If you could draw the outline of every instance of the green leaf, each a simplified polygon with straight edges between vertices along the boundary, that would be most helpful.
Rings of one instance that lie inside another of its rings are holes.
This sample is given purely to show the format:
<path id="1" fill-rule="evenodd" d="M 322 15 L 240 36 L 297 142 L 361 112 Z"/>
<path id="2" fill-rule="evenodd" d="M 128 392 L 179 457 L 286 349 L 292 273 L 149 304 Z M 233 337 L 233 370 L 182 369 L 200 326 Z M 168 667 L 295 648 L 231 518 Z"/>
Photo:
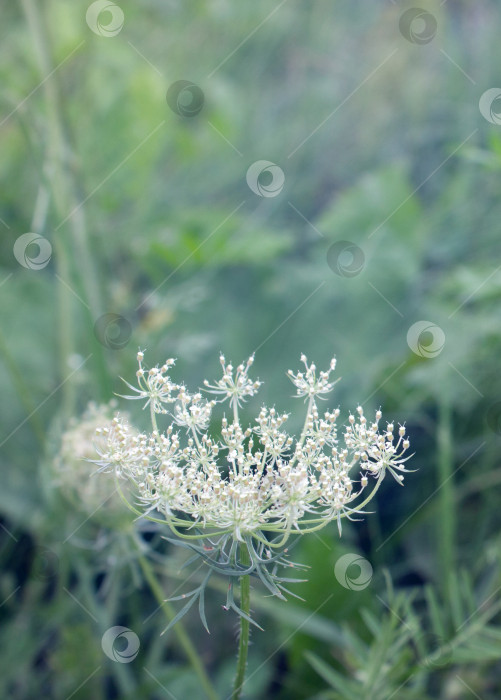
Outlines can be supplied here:
<path id="1" fill-rule="evenodd" d="M 361 688 L 359 684 L 354 681 L 350 681 L 345 678 L 312 652 L 306 651 L 304 654 L 307 660 L 315 670 L 332 688 L 341 692 L 346 700 L 360 700 L 360 694 Z"/>

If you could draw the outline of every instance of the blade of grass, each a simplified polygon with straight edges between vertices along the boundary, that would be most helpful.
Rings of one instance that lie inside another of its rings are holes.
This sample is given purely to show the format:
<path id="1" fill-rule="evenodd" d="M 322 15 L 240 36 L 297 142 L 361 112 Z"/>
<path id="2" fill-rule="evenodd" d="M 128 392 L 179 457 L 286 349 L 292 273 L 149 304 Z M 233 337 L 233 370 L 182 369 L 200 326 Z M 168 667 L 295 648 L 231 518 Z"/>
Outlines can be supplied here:
<path id="1" fill-rule="evenodd" d="M 440 580 L 444 594 L 448 597 L 449 589 L 449 576 L 454 571 L 455 553 L 456 515 L 454 499 L 453 464 L 452 425 L 452 413 L 450 404 L 447 398 L 441 398 L 439 405 L 439 415 L 437 437 L 437 454 L 440 491 L 439 492 L 440 506 L 438 514 L 439 564 Z"/>

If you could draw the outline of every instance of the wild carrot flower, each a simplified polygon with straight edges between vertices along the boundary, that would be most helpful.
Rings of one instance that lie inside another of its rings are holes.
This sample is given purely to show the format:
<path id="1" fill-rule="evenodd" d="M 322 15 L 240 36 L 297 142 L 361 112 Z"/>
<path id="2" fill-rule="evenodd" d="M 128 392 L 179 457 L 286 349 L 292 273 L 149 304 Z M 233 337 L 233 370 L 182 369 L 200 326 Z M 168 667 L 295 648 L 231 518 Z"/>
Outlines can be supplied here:
<path id="1" fill-rule="evenodd" d="M 106 404 L 89 403 L 81 417 L 70 420 L 58 441 L 58 451 L 50 462 L 50 481 L 52 486 L 57 486 L 61 492 L 72 504 L 74 508 L 88 515 L 101 524 L 113 527 L 119 527 L 129 522 L 125 517 L 128 511 L 119 495 L 115 481 L 111 478 L 99 478 L 93 474 L 92 465 L 88 463 L 95 455 L 96 449 L 107 449 L 108 441 L 107 425 L 111 427 L 118 403 L 114 400 Z"/>
<path id="2" fill-rule="evenodd" d="M 174 359 L 148 370 L 143 366 L 144 354 L 141 350 L 138 354 L 137 387 L 127 384 L 134 394 L 125 398 L 142 400 L 151 413 L 152 431 L 138 433 L 125 417 L 118 415 L 99 433 L 106 439 L 98 445 L 99 458 L 96 462 L 101 471 L 114 471 L 117 478 L 133 482 L 137 502 L 130 504 L 137 514 L 165 524 L 174 536 L 171 541 L 194 550 L 210 567 L 204 584 L 190 593 L 186 611 L 198 597 L 202 601 L 206 582 L 213 571 L 226 574 L 230 581 L 227 605 L 245 616 L 233 600 L 233 581 L 241 575 L 255 574 L 273 594 L 282 597 L 286 581 L 276 573 L 280 565 L 291 566 L 286 554 L 298 536 L 317 531 L 336 520 L 341 535 L 341 520 L 359 515 L 377 491 L 387 472 L 402 484 L 409 441 L 402 425 L 396 432 L 393 423 L 380 428 L 381 410 L 369 423 L 360 405 L 342 430 L 338 428 L 339 409 L 320 411 L 317 402 L 327 397 L 336 383 L 330 379 L 336 363 L 333 358 L 327 371 L 320 371 L 302 355 L 303 371 L 287 372 L 299 396 L 307 403 L 303 430 L 297 438 L 285 430 L 289 415 L 263 405 L 252 424 L 243 427 L 238 414 L 242 403 L 257 393 L 260 383 L 249 376 L 254 357 L 235 367 L 221 356 L 222 377 L 213 383 L 204 382 L 204 389 L 193 393 L 170 377 Z M 230 417 L 223 415 L 218 430 L 210 431 L 216 405 L 228 401 L 231 409 Z M 161 429 L 156 425 L 159 413 L 169 418 L 168 426 Z M 203 396 L 203 391 L 218 398 L 210 400 Z M 199 610 L 205 623 L 202 603 Z"/>

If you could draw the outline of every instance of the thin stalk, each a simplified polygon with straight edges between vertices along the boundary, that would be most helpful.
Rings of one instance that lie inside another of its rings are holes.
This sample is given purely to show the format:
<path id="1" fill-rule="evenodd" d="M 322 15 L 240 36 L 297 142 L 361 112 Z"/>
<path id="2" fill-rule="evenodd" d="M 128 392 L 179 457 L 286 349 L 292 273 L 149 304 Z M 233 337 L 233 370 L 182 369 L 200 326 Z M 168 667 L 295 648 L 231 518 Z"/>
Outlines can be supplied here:
<path id="1" fill-rule="evenodd" d="M 218 695 L 211 682 L 205 670 L 204 666 L 196 649 L 193 645 L 186 631 L 181 622 L 177 622 L 172 630 L 176 637 L 199 680 L 200 684 L 207 696 L 211 700 L 219 700 Z M 173 620 L 176 614 L 174 609 L 169 602 L 165 600 L 164 594 L 161 586 L 150 563 L 142 553 L 138 558 L 139 563 L 144 574 L 146 580 L 155 598 L 160 606 L 166 618 L 169 622 Z"/>
<path id="2" fill-rule="evenodd" d="M 24 409 L 28 416 L 27 420 L 31 423 L 34 433 L 41 447 L 45 444 L 45 435 L 42 424 L 36 410 L 36 406 L 32 399 L 31 392 L 25 380 L 22 372 L 12 356 L 5 341 L 3 336 L 0 331 L 0 355 L 3 359 L 11 376 L 12 380 Z"/>
<path id="3" fill-rule="evenodd" d="M 150 416 L 152 424 L 153 432 L 156 433 L 157 439 L 157 443 L 159 440 L 159 433 L 156 419 L 156 415 L 154 410 L 154 406 L 152 401 L 150 401 Z"/>
<path id="4" fill-rule="evenodd" d="M 63 208 L 61 198 L 65 185 L 60 164 L 64 156 L 61 147 L 60 125 L 55 106 L 53 79 L 43 81 L 42 86 L 44 93 L 47 112 L 47 147 L 45 172 L 51 173 L 51 193 L 57 209 Z M 72 303 L 69 290 L 60 283 L 57 288 L 59 363 L 60 367 L 68 368 L 68 359 L 74 351 L 73 336 L 73 320 Z M 38 65 L 45 77 L 52 72 L 45 30 L 38 6 L 31 0 L 20 0 L 26 17 Z M 52 241 L 54 247 L 58 270 L 62 278 L 66 280 L 70 279 L 70 267 L 66 243 L 61 235 L 55 235 Z M 65 415 L 73 413 L 75 398 L 74 382 L 70 380 L 62 385 L 63 411 Z"/>
<path id="5" fill-rule="evenodd" d="M 302 448 L 306 435 L 308 428 L 309 421 L 314 402 L 314 396 L 310 396 L 308 404 L 306 416 L 302 432 L 299 441 L 296 446 L 295 454 L 290 462 L 291 468 L 295 463 L 297 459 L 298 449 Z"/>
<path id="6" fill-rule="evenodd" d="M 201 445 L 195 429 L 195 428 L 192 427 L 191 430 L 194 440 L 199 450 L 201 450 Z"/>
<path id="7" fill-rule="evenodd" d="M 68 163 L 68 154 L 71 150 L 65 130 L 63 111 L 56 76 L 52 75 L 55 69 L 50 50 L 50 41 L 40 5 L 33 0 L 20 0 L 27 21 L 42 80 L 41 85 L 44 94 L 47 117 L 47 159 L 44 169 L 50 188 L 50 193 L 54 203 L 56 216 L 62 220 L 69 216 L 69 225 L 81 275 L 82 285 L 90 320 L 93 324 L 102 312 L 97 277 L 88 246 L 88 236 L 83 208 L 78 197 L 78 186 L 74 173 Z M 60 353 L 63 367 L 68 367 L 68 359 L 73 352 L 73 321 L 72 299 L 64 284 L 58 282 L 59 310 Z M 71 287 L 72 273 L 69 252 L 70 243 L 64 233 L 65 227 L 58 228 L 54 231 L 53 242 L 58 270 L 61 279 Z M 102 347 L 96 341 L 93 345 L 96 367 L 99 377 L 99 384 L 103 397 L 107 397 L 111 389 Z M 64 386 L 66 408 L 75 402 L 73 383 L 70 379 Z"/>
<path id="8" fill-rule="evenodd" d="M 449 577 L 454 570 L 454 546 L 456 527 L 456 519 L 453 476 L 452 414 L 451 405 L 447 399 L 441 399 L 439 405 L 439 415 L 437 437 L 438 464 L 440 493 L 440 506 L 439 515 L 440 521 L 438 525 L 440 562 L 442 582 L 447 593 Z"/>
<path id="9" fill-rule="evenodd" d="M 239 700 L 245 680 L 249 642 L 250 626 L 250 621 L 242 616 L 240 619 L 240 632 L 237 665 L 237 669 L 232 696 L 232 700 Z M 245 575 L 240 578 L 240 609 L 248 616 L 250 613 L 250 575 Z M 241 553 L 241 564 L 245 566 L 251 563 L 247 545 L 242 543 L 240 547 Z"/>
<path id="10" fill-rule="evenodd" d="M 95 584 L 91 573 L 86 565 L 76 557 L 75 559 L 75 565 L 78 575 L 79 597 L 82 596 L 94 619 L 99 620 L 100 631 L 103 635 L 105 630 L 112 626 L 115 612 L 116 598 L 115 603 L 109 601 L 106 606 L 99 605 L 94 589 Z M 124 663 L 114 663 L 112 666 L 112 672 L 115 677 L 121 696 L 126 697 L 134 697 L 137 693 L 137 685 L 130 668 Z"/>

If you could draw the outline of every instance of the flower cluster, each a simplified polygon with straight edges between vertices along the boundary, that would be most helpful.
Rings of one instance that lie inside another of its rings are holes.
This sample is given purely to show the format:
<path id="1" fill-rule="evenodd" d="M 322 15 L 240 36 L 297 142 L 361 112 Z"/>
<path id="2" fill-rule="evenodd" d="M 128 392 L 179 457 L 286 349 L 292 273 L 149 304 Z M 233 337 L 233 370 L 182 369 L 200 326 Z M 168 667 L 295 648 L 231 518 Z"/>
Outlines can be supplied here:
<path id="1" fill-rule="evenodd" d="M 243 402 L 255 395 L 261 383 L 248 377 L 253 358 L 235 368 L 221 356 L 222 378 L 194 393 L 170 378 L 174 359 L 148 370 L 143 367 L 144 353 L 138 352 L 137 387 L 127 384 L 134 393 L 126 398 L 142 400 L 150 413 L 152 430 L 140 433 L 120 414 L 98 431 L 97 451 L 99 471 L 114 472 L 118 485 L 125 479 L 137 498 L 129 507 L 138 515 L 168 526 L 173 536 L 166 539 L 195 552 L 207 565 L 205 578 L 197 588 L 177 598 L 188 599 L 169 627 L 188 611 L 198 598 L 202 623 L 207 627 L 204 610 L 204 596 L 208 580 L 214 572 L 228 576 L 226 605 L 251 623 L 248 609 L 238 608 L 234 596 L 235 582 L 255 575 L 273 595 L 284 599 L 285 583 L 299 580 L 279 576 L 279 567 L 300 567 L 289 560 L 289 551 L 300 535 L 317 531 L 336 520 L 341 534 L 341 520 L 362 513 L 388 472 L 402 484 L 408 446 L 404 426 L 399 426 L 397 439 L 393 423 L 380 428 L 381 412 L 377 410 L 374 422 L 368 423 L 361 406 L 338 433 L 339 408 L 321 413 L 316 403 L 332 391 L 335 383 L 329 377 L 336 367 L 333 359 L 327 372 L 318 370 L 301 355 L 304 371 L 287 373 L 298 394 L 307 404 L 304 426 L 298 438 L 286 431 L 289 414 L 263 406 L 252 424 L 243 426 L 238 412 Z M 213 414 L 216 404 L 228 401 L 232 412 L 216 424 Z M 171 417 L 168 426 L 160 429 L 156 423 L 158 414 Z M 216 398 L 204 398 L 203 391 Z"/>
<path id="2" fill-rule="evenodd" d="M 113 418 L 117 408 L 117 401 L 106 404 L 89 403 L 83 414 L 78 418 L 72 418 L 58 441 L 58 451 L 50 462 L 50 476 L 51 484 L 58 487 L 63 495 L 70 501 L 75 508 L 86 513 L 96 521 L 106 525 L 119 526 L 127 520 L 128 511 L 117 490 L 116 484 L 112 478 L 99 478 L 94 474 L 90 462 L 95 456 L 96 450 L 108 450 L 108 426 L 113 426 Z"/>
<path id="3" fill-rule="evenodd" d="M 124 417 L 116 416 L 110 426 L 102 427 L 98 463 L 102 471 L 110 471 L 133 482 L 137 494 L 136 511 L 158 519 L 159 513 L 178 538 L 193 539 L 216 538 L 228 535 L 232 541 L 242 542 L 250 540 L 266 545 L 269 551 L 282 548 L 292 535 L 317 531 L 335 519 L 341 531 L 341 520 L 362 513 L 388 471 L 402 484 L 409 441 L 405 437 L 405 427 L 400 425 L 396 439 L 393 423 L 380 428 L 381 412 L 377 410 L 374 422 L 368 422 L 361 406 L 350 416 L 341 438 L 337 426 L 340 410 L 320 412 L 316 402 L 332 391 L 335 383 L 329 379 L 336 362 L 332 360 L 328 371 L 317 372 L 315 365 L 302 356 L 305 371 L 288 374 L 300 397 L 308 401 L 304 428 L 298 438 L 285 431 L 289 415 L 267 407 L 261 409 L 253 424 L 243 427 L 238 416 L 241 403 L 256 393 L 261 383 L 248 377 L 253 358 L 235 368 L 221 356 L 222 378 L 214 383 L 205 382 L 205 392 L 218 396 L 218 400 L 207 400 L 200 391 L 191 395 L 184 385 L 172 381 L 169 375 L 175 360 L 169 359 L 161 368 L 143 369 L 144 353 L 138 352 L 138 387 L 129 386 L 137 394 L 126 398 L 142 399 L 151 412 L 152 432 L 139 434 Z M 223 417 L 217 439 L 208 433 L 215 404 L 228 400 L 232 409 L 232 418 Z M 162 431 L 157 427 L 156 414 L 170 414 L 171 423 Z"/>

